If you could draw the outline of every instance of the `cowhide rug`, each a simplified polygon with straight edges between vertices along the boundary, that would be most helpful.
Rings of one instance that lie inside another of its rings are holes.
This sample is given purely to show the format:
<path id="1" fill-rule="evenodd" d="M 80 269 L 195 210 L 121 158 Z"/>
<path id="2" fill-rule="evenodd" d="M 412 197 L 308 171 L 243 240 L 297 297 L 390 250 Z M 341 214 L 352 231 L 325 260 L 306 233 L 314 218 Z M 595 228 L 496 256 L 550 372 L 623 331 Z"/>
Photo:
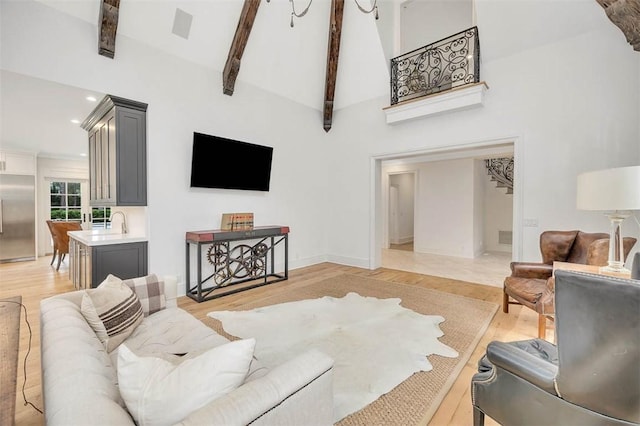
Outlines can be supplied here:
<path id="1" fill-rule="evenodd" d="M 311 348 L 319 350 L 334 358 L 334 417 L 336 422 L 349 414 L 361 409 L 392 389 L 418 371 L 429 371 L 433 368 L 426 356 L 434 354 L 454 358 L 458 356 L 457 352 L 437 339 L 443 335 L 439 327 L 444 317 L 423 315 L 402 307 L 399 298 L 379 299 L 372 297 L 363 297 L 356 293 L 348 293 L 344 298 L 325 297 L 273 305 L 248 311 L 220 311 L 208 313 L 210 317 L 220 320 L 226 332 L 240 338 L 256 337 L 257 342 L 254 356 L 266 366 L 272 368 Z"/>

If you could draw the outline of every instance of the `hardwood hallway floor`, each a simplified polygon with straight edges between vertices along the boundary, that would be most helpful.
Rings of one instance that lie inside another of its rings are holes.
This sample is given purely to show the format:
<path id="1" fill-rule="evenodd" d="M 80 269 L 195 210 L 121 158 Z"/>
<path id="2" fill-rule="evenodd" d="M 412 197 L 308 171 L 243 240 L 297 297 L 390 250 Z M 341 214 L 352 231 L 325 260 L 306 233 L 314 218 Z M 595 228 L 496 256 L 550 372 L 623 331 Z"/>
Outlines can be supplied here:
<path id="1" fill-rule="evenodd" d="M 328 263 L 324 263 L 291 271 L 289 280 L 199 304 L 186 297 L 179 298 L 179 306 L 201 319 L 210 311 L 242 306 L 245 301 L 268 296 L 276 292 L 285 292 L 292 288 L 346 273 L 374 277 L 380 279 L 425 287 L 500 304 L 502 299 L 502 290 L 496 287 L 460 282 L 434 285 L 425 275 L 383 268 L 374 271 Z M 33 334 L 30 353 L 26 368 L 27 381 L 25 391 L 27 399 L 42 409 L 40 368 L 39 307 L 40 300 L 55 294 L 72 291 L 73 287 L 69 280 L 66 264 L 57 271 L 49 265 L 50 257 L 43 257 L 35 261 L 0 264 L 0 299 L 20 295 L 26 307 Z M 532 310 L 512 305 L 510 314 L 505 314 L 499 309 L 490 326 L 431 421 L 431 425 L 472 425 L 472 412 L 469 387 L 471 377 L 476 370 L 476 364 L 491 340 L 507 341 L 534 338 L 537 332 L 537 316 Z M 24 379 L 22 364 L 28 348 L 29 335 L 23 316 L 21 324 L 16 425 L 43 425 L 43 417 L 32 408 L 24 405 L 21 390 Z M 486 425 L 496 425 L 491 419 L 487 418 Z M 550 330 L 547 337 L 552 341 L 554 333 Z"/>

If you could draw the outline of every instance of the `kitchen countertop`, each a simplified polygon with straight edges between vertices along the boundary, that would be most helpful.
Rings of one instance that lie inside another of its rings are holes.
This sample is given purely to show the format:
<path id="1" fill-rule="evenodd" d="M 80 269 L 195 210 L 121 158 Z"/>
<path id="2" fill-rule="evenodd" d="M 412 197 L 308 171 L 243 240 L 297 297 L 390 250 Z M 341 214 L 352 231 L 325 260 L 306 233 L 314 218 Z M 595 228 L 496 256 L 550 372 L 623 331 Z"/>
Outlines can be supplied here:
<path id="1" fill-rule="evenodd" d="M 123 234 L 115 230 L 88 230 L 84 231 L 72 231 L 68 232 L 69 237 L 87 246 L 92 246 L 129 243 L 144 242 L 148 240 L 146 235 L 138 233 L 131 233 Z"/>

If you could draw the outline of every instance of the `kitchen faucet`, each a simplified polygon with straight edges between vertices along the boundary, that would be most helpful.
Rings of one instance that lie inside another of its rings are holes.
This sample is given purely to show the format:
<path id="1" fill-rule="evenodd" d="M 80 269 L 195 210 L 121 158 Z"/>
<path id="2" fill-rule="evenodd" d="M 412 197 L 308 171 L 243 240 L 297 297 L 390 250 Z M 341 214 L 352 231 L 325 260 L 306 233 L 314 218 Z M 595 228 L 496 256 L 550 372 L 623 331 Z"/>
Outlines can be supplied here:
<path id="1" fill-rule="evenodd" d="M 113 211 L 109 219 L 109 221 L 112 221 L 114 216 L 117 214 L 118 214 L 122 215 L 121 232 L 122 234 L 126 234 L 128 231 L 127 225 L 126 222 L 126 217 L 123 211 Z"/>

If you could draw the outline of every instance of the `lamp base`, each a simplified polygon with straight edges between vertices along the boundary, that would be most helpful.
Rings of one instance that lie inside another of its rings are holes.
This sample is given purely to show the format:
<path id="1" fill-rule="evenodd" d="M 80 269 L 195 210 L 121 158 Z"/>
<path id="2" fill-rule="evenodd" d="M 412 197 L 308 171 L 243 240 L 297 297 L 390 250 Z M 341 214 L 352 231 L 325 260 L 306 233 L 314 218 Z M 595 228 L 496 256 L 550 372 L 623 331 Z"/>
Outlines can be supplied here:
<path id="1" fill-rule="evenodd" d="M 600 268 L 600 273 L 611 274 L 630 274 L 630 271 L 624 267 L 625 260 L 624 255 L 623 240 L 621 228 L 621 224 L 626 218 L 630 216 L 630 212 L 624 211 L 614 211 L 606 214 L 609 219 L 611 224 L 610 229 L 608 265 Z"/>

